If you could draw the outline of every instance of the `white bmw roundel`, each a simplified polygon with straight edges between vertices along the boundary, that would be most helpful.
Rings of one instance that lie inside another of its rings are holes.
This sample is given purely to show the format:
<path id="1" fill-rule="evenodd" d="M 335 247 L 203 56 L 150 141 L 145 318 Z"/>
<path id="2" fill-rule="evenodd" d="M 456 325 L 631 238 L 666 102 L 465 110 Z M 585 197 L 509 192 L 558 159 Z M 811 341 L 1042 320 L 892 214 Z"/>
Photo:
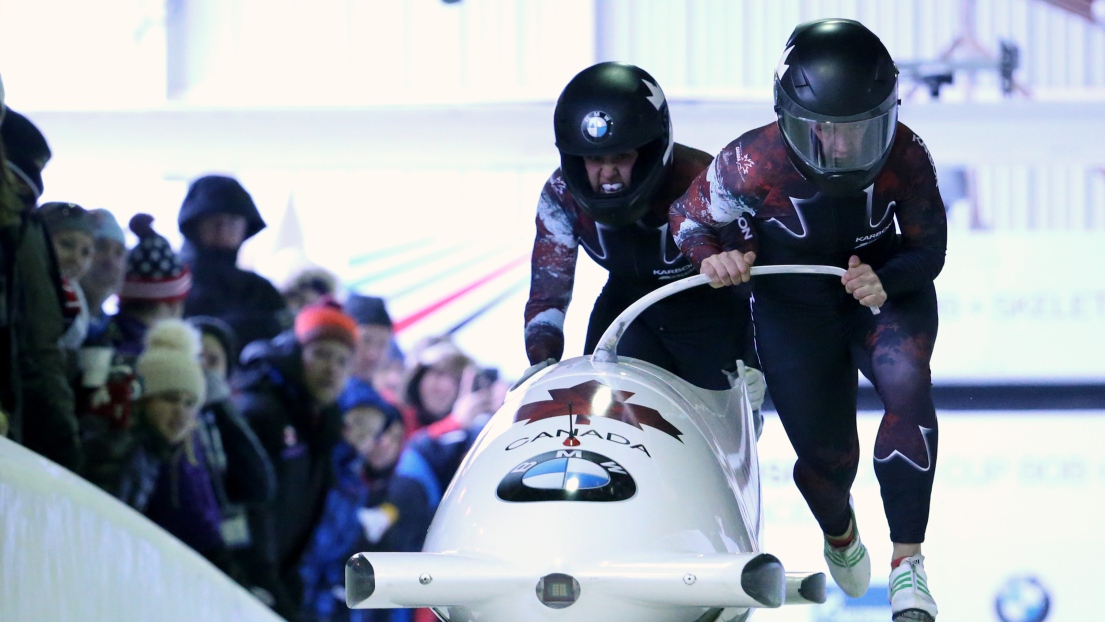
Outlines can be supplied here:
<path id="1" fill-rule="evenodd" d="M 579 449 L 563 449 L 540 454 L 520 463 L 503 478 L 497 489 L 497 496 L 504 501 L 519 502 L 546 501 L 580 501 L 601 502 L 618 501 L 630 498 L 636 493 L 636 485 L 633 478 L 621 464 L 601 454 Z"/>
<path id="2" fill-rule="evenodd" d="M 611 135 L 613 123 L 609 115 L 601 111 L 592 111 L 584 117 L 581 127 L 582 132 L 585 137 L 593 142 L 598 142 L 606 139 Z"/>

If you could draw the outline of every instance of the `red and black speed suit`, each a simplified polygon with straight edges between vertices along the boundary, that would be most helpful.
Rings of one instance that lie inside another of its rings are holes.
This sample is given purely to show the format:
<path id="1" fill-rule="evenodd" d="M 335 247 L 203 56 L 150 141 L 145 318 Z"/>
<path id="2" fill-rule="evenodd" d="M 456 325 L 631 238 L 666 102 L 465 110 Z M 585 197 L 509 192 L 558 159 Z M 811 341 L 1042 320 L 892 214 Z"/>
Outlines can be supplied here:
<path id="1" fill-rule="evenodd" d="M 798 457 L 794 470 L 795 481 L 825 533 L 844 533 L 850 521 L 848 502 L 859 459 L 856 419 L 857 367 L 873 383 L 885 407 L 873 454 L 893 543 L 920 543 L 924 539 L 936 459 L 937 421 L 931 395 L 930 361 L 938 324 L 934 280 L 943 267 L 947 240 L 946 217 L 929 151 L 908 127 L 898 124 L 888 160 L 871 187 L 846 199 L 822 195 L 791 163 L 776 123 L 748 132 L 729 144 L 671 207 L 671 227 L 681 249 L 696 264 L 723 250 L 756 251 L 756 265 L 815 264 L 845 267 L 853 254 L 875 270 L 888 297 L 878 316 L 848 295 L 837 276 L 781 275 L 752 278 L 753 310 L 757 349 L 773 402 Z M 743 243 L 731 246 L 718 238 L 717 231 L 735 224 L 747 233 Z"/>
<path id="2" fill-rule="evenodd" d="M 653 198 L 647 215 L 634 224 L 614 229 L 598 224 L 577 205 L 558 168 L 545 185 L 538 202 L 530 294 L 525 310 L 525 343 L 530 363 L 562 358 L 564 347 L 563 323 L 571 299 L 579 246 L 610 275 L 592 310 L 583 353 L 592 354 L 602 333 L 624 309 L 644 295 L 665 284 L 695 273 L 694 267 L 680 252 L 669 231 L 668 207 L 712 160 L 707 153 L 676 143 L 669 175 Z M 619 342 L 618 353 L 657 365 L 700 387 L 718 390 L 730 388 L 722 369 L 732 369 L 737 358 L 757 367 L 752 348 L 747 295 L 734 288 L 717 289 L 698 287 L 673 295 L 647 308 L 627 329 Z"/>

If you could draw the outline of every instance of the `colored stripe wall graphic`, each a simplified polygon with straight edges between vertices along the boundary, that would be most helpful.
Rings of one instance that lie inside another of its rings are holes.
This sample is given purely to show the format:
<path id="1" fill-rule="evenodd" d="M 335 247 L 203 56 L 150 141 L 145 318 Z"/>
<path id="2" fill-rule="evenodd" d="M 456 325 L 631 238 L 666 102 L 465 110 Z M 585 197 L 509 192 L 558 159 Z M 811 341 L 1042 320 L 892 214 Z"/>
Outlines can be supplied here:
<path id="1" fill-rule="evenodd" d="M 428 286 L 438 283 L 444 282 L 444 277 L 449 274 L 455 273 L 467 268 L 474 266 L 498 254 L 502 254 L 502 249 L 496 249 L 489 252 L 478 255 L 464 261 L 457 263 L 451 263 L 443 274 L 434 274 L 427 278 L 417 282 L 411 283 L 403 288 L 388 292 L 381 292 L 380 295 L 390 300 L 397 299 Z"/>
<path id="2" fill-rule="evenodd" d="M 396 321 L 394 325 L 395 335 L 399 333 L 472 291 L 517 267 L 529 261 L 530 255 L 527 253 L 514 259 L 455 291 Z"/>
<path id="3" fill-rule="evenodd" d="M 412 257 L 401 262 L 402 270 L 407 270 L 431 264 L 439 260 L 442 256 L 463 248 L 466 244 L 456 244 L 446 247 L 432 247 L 410 248 L 405 249 L 399 253 L 393 253 L 386 255 L 386 259 L 393 260 L 403 254 L 412 254 Z M 353 280 L 347 285 L 351 288 L 358 288 L 393 276 L 397 273 L 393 266 L 387 266 Z M 363 259 L 360 263 L 366 263 L 369 259 Z"/>
<path id="4" fill-rule="evenodd" d="M 415 249 L 424 248 L 430 240 L 426 239 L 419 239 L 390 246 L 378 247 L 374 248 L 374 250 L 362 253 L 349 259 L 349 265 L 354 266 L 365 263 L 369 263 L 381 258 L 390 258 L 395 256 L 400 253 L 409 252 Z"/>
<path id="5" fill-rule="evenodd" d="M 493 298 L 487 303 L 447 330 L 446 333 L 450 335 L 454 335 L 468 325 L 478 319 L 489 311 L 497 306 L 520 290 L 524 289 L 528 284 L 528 279 L 523 277 L 517 280 Z"/>

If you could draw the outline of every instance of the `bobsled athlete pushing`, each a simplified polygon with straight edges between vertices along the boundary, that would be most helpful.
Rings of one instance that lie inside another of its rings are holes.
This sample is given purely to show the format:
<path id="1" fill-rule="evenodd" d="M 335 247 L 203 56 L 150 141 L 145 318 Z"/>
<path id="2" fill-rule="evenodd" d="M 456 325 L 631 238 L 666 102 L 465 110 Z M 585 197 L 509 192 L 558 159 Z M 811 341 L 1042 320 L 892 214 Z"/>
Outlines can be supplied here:
<path id="1" fill-rule="evenodd" d="M 871 381 L 886 410 L 874 441 L 874 468 L 893 545 L 888 585 L 894 621 L 932 622 L 939 612 L 929 587 L 922 554 L 937 458 L 938 426 L 932 397 L 930 361 L 937 333 L 938 313 L 934 280 L 943 268 L 947 243 L 947 220 L 930 154 L 921 138 L 898 120 L 897 68 L 879 38 L 857 21 L 828 18 L 799 25 L 788 40 L 774 75 L 777 122 L 748 131 L 728 144 L 670 208 L 670 227 L 682 253 L 720 285 L 749 281 L 749 265 L 820 264 L 847 267 L 842 288 L 829 279 L 789 276 L 753 280 L 755 341 L 759 360 L 780 420 L 797 455 L 793 478 L 825 536 L 824 555 L 835 582 L 851 597 L 863 596 L 871 582 L 871 562 L 857 527 L 849 493 L 857 472 L 860 452 L 856 424 L 857 368 Z M 724 241 L 723 232 L 735 224 L 747 233 L 735 249 Z M 883 312 L 874 317 L 863 308 L 879 306 Z"/>

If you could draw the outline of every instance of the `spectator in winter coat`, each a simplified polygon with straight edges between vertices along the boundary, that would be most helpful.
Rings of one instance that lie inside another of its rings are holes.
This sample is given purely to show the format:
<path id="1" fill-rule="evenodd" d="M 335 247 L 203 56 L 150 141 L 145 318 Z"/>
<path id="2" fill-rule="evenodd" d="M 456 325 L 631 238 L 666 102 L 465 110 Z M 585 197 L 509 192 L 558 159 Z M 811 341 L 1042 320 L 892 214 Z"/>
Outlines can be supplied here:
<path id="1" fill-rule="evenodd" d="M 105 331 L 95 339 L 87 339 L 81 351 L 82 365 L 82 378 L 78 410 L 84 424 L 85 414 L 106 420 L 114 429 L 126 429 L 130 424 L 131 404 L 138 396 L 138 384 L 133 365 L 144 347 L 146 333 L 151 325 L 163 319 L 180 319 L 183 308 L 183 301 L 191 285 L 191 275 L 166 240 L 152 229 L 152 216 L 139 214 L 131 218 L 130 227 L 139 236 L 139 243 L 128 253 L 126 274 L 120 296 L 119 313 L 112 317 Z"/>
<path id="2" fill-rule="evenodd" d="M 27 118 L 3 106 L 0 101 L 0 133 L 3 156 L 0 160 L 0 432 L 59 464 L 73 470 L 80 470 L 82 455 L 78 435 L 73 392 L 66 378 L 65 361 L 58 344 L 64 330 L 62 287 L 54 251 L 39 215 L 32 210 L 43 190 L 41 171 L 51 156 L 45 137 Z"/>
<path id="3" fill-rule="evenodd" d="M 75 368 L 77 351 L 87 336 L 90 318 L 89 309 L 80 281 L 89 270 L 93 259 L 94 231 L 91 215 L 79 205 L 62 202 L 51 202 L 40 206 L 39 211 L 50 235 L 58 262 L 66 303 L 63 313 L 67 324 L 65 333 L 59 343 L 63 349 L 68 352 Z"/>
<path id="4" fill-rule="evenodd" d="M 107 209 L 94 209 L 89 211 L 93 226 L 94 243 L 91 268 L 79 281 L 88 304 L 90 315 L 88 340 L 95 344 L 107 328 L 110 318 L 104 311 L 103 305 L 111 297 L 119 294 L 123 286 L 126 273 L 126 240 L 124 232 L 115 218 Z"/>
<path id="5" fill-rule="evenodd" d="M 220 529 L 221 519 L 217 502 L 207 471 L 203 445 L 196 433 L 199 407 L 204 402 L 205 382 L 199 359 L 199 334 L 181 320 L 167 319 L 156 323 L 146 334 L 146 346 L 135 366 L 146 390 L 136 404 L 136 422 L 131 430 L 104 430 L 86 437 L 89 454 L 88 479 L 143 513 L 192 548 L 225 570 L 229 570 L 229 560 Z"/>
<path id="6" fill-rule="evenodd" d="M 359 395 L 365 391 L 377 394 L 390 404 L 397 407 L 402 401 L 393 391 L 377 385 L 378 374 L 388 360 L 393 350 L 397 350 L 393 337 L 393 324 L 382 298 L 353 294 L 348 297 L 344 306 L 346 313 L 357 322 L 357 344 L 346 391 Z"/>
<path id="7" fill-rule="evenodd" d="M 201 332 L 201 364 L 205 375 L 206 400 L 200 411 L 198 432 L 204 446 L 208 469 L 222 518 L 222 534 L 228 548 L 236 552 L 246 551 L 251 540 L 247 516 L 247 508 L 262 506 L 272 501 L 275 493 L 275 478 L 270 460 L 253 431 L 232 402 L 228 378 L 235 365 L 230 353 L 236 351 L 233 329 L 218 318 L 203 316 L 188 318 L 188 322 Z"/>
<path id="8" fill-rule="evenodd" d="M 276 477 L 275 500 L 250 512 L 251 548 L 253 563 L 249 569 L 250 581 L 267 591 L 276 612 L 292 620 L 302 608 L 302 584 L 298 572 L 300 560 L 320 519 L 333 476 L 332 451 L 341 436 L 342 422 L 336 401 L 347 378 L 356 338 L 356 323 L 331 302 L 306 307 L 296 318 L 294 330 L 246 349 L 236 383 L 235 404 L 254 431 L 272 462 Z"/>
<path id="9" fill-rule="evenodd" d="M 397 551 L 389 539 L 390 529 L 399 517 L 396 503 L 389 495 L 389 484 L 402 447 L 404 428 L 398 411 L 365 385 L 344 391 L 339 404 L 344 414 L 343 440 L 335 447 L 333 457 L 336 480 L 328 494 L 322 518 L 303 557 L 300 573 L 304 586 L 304 617 L 322 622 L 397 622 L 407 615 L 393 617 L 392 610 L 349 610 L 345 605 L 344 575 L 345 565 L 351 555 L 364 551 Z M 416 494 L 417 490 L 410 488 L 406 494 Z"/>
<path id="10" fill-rule="evenodd" d="M 236 179 L 218 175 L 208 175 L 194 180 L 189 188 L 178 216 L 179 228 L 185 239 L 182 255 L 193 271 L 195 284 L 185 303 L 185 316 L 204 315 L 219 317 L 233 328 L 239 339 L 239 349 L 256 340 L 271 339 L 289 325 L 291 316 L 283 298 L 272 284 L 261 275 L 237 267 L 238 254 L 242 244 L 266 226 L 251 196 Z M 240 350 L 233 355 L 238 357 Z"/>
<path id="11" fill-rule="evenodd" d="M 401 409 L 409 438 L 417 431 L 426 428 L 435 436 L 463 428 L 480 414 L 493 413 L 497 406 L 493 401 L 493 396 L 487 385 L 476 386 L 477 371 L 469 357 L 462 352 L 449 339 L 435 339 L 428 345 L 416 350 L 413 365 L 408 369 L 402 394 L 404 404 Z"/>
<path id="12" fill-rule="evenodd" d="M 357 346 L 351 376 L 360 380 L 365 384 L 372 385 L 377 371 L 387 356 L 393 340 L 393 323 L 387 311 L 385 302 L 382 298 L 355 294 L 351 294 L 345 304 L 345 310 L 357 322 Z"/>
<path id="13" fill-rule="evenodd" d="M 138 244 L 128 253 L 126 273 L 120 296 L 119 312 L 113 318 L 106 338 L 119 354 L 133 358 L 142 350 L 145 333 L 152 324 L 163 319 L 179 319 L 183 316 L 184 301 L 193 286 L 193 278 L 189 269 L 173 250 L 166 239 L 155 232 L 152 227 L 153 217 L 146 214 L 136 214 L 128 224 L 139 239 Z"/>
<path id="14" fill-rule="evenodd" d="M 396 517 L 388 532 L 388 544 L 393 550 L 407 552 L 420 551 L 437 508 L 444 493 L 482 428 L 502 403 L 509 387 L 508 383 L 498 380 L 485 384 L 476 366 L 469 364 L 462 371 L 456 385 L 456 398 L 448 416 L 417 431 L 407 442 L 391 479 L 388 497 L 395 503 Z M 435 617 L 429 609 L 416 609 L 412 613 L 414 622 L 433 622 Z M 443 398 L 445 386 L 423 388 L 424 403 L 434 403 L 434 393 L 440 391 Z M 442 345 L 438 344 L 422 352 L 423 364 L 433 360 L 432 348 Z"/>

